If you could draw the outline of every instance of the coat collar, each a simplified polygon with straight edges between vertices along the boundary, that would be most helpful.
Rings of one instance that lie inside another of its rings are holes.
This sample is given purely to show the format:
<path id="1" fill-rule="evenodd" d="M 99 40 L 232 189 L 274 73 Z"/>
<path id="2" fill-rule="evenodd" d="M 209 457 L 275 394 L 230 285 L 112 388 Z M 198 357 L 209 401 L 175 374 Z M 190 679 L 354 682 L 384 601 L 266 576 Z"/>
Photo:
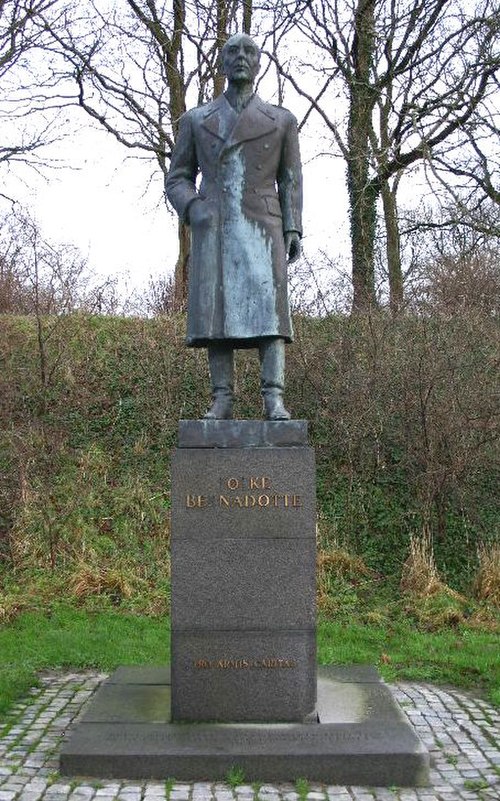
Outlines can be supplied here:
<path id="1" fill-rule="evenodd" d="M 268 134 L 276 129 L 276 117 L 273 107 L 263 102 L 256 94 L 237 117 L 234 127 L 229 131 L 228 135 L 224 135 L 224 130 L 226 126 L 222 124 L 223 118 L 233 110 L 223 94 L 212 103 L 206 109 L 202 123 L 203 127 L 212 134 L 216 136 L 224 142 L 224 149 L 235 146 L 244 141 L 248 141 Z"/>

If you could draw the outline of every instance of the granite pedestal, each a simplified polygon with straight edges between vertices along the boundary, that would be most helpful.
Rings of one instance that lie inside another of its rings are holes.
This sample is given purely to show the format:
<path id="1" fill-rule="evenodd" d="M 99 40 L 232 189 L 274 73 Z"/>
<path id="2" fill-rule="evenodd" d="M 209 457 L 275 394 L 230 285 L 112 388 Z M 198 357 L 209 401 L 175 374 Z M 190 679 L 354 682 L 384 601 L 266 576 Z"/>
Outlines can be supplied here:
<path id="1" fill-rule="evenodd" d="M 171 607 L 172 721 L 267 722 L 301 722 L 315 716 L 316 686 L 315 607 L 315 481 L 314 451 L 307 444 L 306 421 L 277 422 L 245 421 L 181 421 L 178 446 L 172 457 L 172 602 Z"/>
<path id="2" fill-rule="evenodd" d="M 60 768 L 62 775 L 137 779 L 222 780 L 232 767 L 242 768 L 246 781 L 291 781 L 301 778 L 333 784 L 416 786 L 428 784 L 429 755 L 373 667 L 357 666 L 316 668 L 315 619 L 315 503 L 314 454 L 307 444 L 307 424 L 303 421 L 276 422 L 242 421 L 182 421 L 172 465 L 172 668 L 120 668 L 101 687 L 61 747 Z"/>

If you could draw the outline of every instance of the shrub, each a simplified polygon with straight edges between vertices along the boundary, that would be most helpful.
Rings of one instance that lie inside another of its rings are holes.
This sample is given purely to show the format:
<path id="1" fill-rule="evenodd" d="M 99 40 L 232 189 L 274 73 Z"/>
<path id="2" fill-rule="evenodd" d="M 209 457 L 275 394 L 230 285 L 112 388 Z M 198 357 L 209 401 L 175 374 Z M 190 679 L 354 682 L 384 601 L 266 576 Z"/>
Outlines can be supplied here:
<path id="1" fill-rule="evenodd" d="M 342 589 L 347 603 L 355 603 L 365 585 L 356 584 L 347 571 L 337 576 L 341 551 L 358 556 L 366 568 L 397 581 L 413 537 L 425 530 L 432 536 L 434 565 L 443 583 L 459 591 L 469 587 L 477 564 L 477 543 L 494 539 L 499 526 L 498 471 L 499 420 L 497 415 L 498 319 L 465 312 L 459 317 L 402 316 L 394 320 L 383 313 L 353 317 L 295 318 L 296 341 L 287 351 L 287 400 L 294 417 L 310 421 L 310 439 L 317 455 L 317 506 L 326 532 L 320 548 L 330 555 L 321 567 L 325 581 Z M 43 345 L 47 382 L 42 382 L 35 319 L 0 315 L 0 346 L 5 364 L 0 377 L 0 559 L 9 570 L 33 570 L 37 567 L 72 573 L 84 565 L 116 564 L 153 587 L 168 580 L 170 483 L 169 478 L 170 449 L 175 443 L 179 417 L 201 417 L 210 397 L 205 351 L 184 348 L 184 318 L 179 314 L 148 320 L 68 314 Z M 254 352 L 237 354 L 239 416 L 260 416 L 258 361 Z M 362 583 L 376 581 L 370 576 L 362 576 Z"/>
<path id="2" fill-rule="evenodd" d="M 478 549 L 478 557 L 479 565 L 474 586 L 475 595 L 479 600 L 488 602 L 494 606 L 500 608 L 500 546 L 497 542 L 489 545 L 481 543 Z"/>

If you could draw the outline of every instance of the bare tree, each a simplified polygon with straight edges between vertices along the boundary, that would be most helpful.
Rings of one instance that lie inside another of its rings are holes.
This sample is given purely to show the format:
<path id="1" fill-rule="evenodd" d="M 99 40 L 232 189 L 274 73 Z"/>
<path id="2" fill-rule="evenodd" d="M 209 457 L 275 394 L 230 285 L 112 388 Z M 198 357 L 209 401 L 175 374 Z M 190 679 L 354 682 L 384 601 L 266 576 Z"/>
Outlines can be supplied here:
<path id="1" fill-rule="evenodd" d="M 46 166 L 47 162 L 43 154 L 44 149 L 64 135 L 63 124 L 58 116 L 69 100 L 64 95 L 64 89 L 55 77 L 55 57 L 50 48 L 52 38 L 47 31 L 47 21 L 55 32 L 64 26 L 67 3 L 62 0 L 0 0 L 0 121 L 2 125 L 2 140 L 0 144 L 0 163 L 5 166 L 22 163 L 37 168 Z"/>
<path id="2" fill-rule="evenodd" d="M 414 215 L 414 226 L 408 225 L 409 217 L 402 232 L 406 241 L 414 240 L 411 274 L 407 290 L 407 300 L 413 309 L 426 315 L 442 315 L 450 317 L 458 313 L 470 314 L 498 318 L 500 314 L 500 242 L 498 237 L 493 237 L 487 223 L 472 226 L 469 218 L 463 219 L 461 206 L 449 206 L 437 214 L 435 209 Z"/>
<path id="3" fill-rule="evenodd" d="M 0 314 L 12 313 L 33 316 L 36 322 L 37 347 L 42 407 L 45 403 L 46 394 L 65 351 L 65 341 L 62 332 L 65 320 L 72 312 L 81 311 L 92 314 L 114 312 L 116 308 L 113 279 L 96 281 L 86 261 L 75 247 L 70 245 L 53 245 L 43 237 L 37 224 L 28 214 L 17 211 L 0 221 Z"/>
<path id="4" fill-rule="evenodd" d="M 460 313 L 477 313 L 483 316 L 488 315 L 499 318 L 500 310 L 500 249 L 490 244 L 480 249 L 476 246 L 464 253 L 447 252 L 438 257 L 435 261 L 427 265 L 424 289 L 424 308 L 433 312 L 450 316 Z"/>
<path id="5" fill-rule="evenodd" d="M 436 155 L 428 167 L 428 175 L 433 186 L 437 186 L 446 199 L 451 197 L 455 219 L 474 230 L 489 234 L 493 237 L 500 238 L 500 111 L 498 103 L 498 84 L 497 93 L 480 105 L 471 119 L 458 132 L 454 146 L 447 151 Z"/>
<path id="6" fill-rule="evenodd" d="M 79 4 L 78 17 L 63 33 L 54 31 L 55 48 L 63 54 L 69 67 L 64 77 L 73 79 L 77 87 L 77 103 L 87 114 L 128 149 L 144 155 L 152 160 L 153 169 L 158 168 L 166 176 L 180 118 L 186 109 L 189 97 L 194 104 L 210 100 L 222 91 L 224 83 L 220 65 L 220 52 L 229 34 L 242 25 L 250 28 L 252 17 L 252 3 L 235 0 L 226 4 L 218 0 L 170 0 L 126 0 L 117 6 L 113 4 L 103 12 L 102 5 L 92 0 Z M 185 298 L 189 236 L 186 226 L 179 222 L 179 254 L 175 268 L 175 295 L 177 306 L 181 306 Z"/>
<path id="7" fill-rule="evenodd" d="M 403 289 L 397 210 L 397 192 L 400 181 L 412 165 L 439 157 L 457 133 L 465 127 L 494 88 L 500 65 L 497 51 L 499 24 L 498 0 L 476 0 L 465 9 L 455 0 L 352 0 L 348 3 L 337 0 L 322 0 L 306 4 L 295 18 L 296 27 L 311 47 L 308 57 L 300 62 L 321 77 L 321 92 L 315 95 L 293 76 L 289 66 L 280 69 L 300 95 L 306 98 L 319 114 L 333 136 L 334 144 L 345 158 L 350 210 L 354 310 L 363 310 L 375 304 L 374 256 L 377 203 L 382 198 L 386 234 L 388 270 L 392 309 L 397 310 L 401 304 Z"/>

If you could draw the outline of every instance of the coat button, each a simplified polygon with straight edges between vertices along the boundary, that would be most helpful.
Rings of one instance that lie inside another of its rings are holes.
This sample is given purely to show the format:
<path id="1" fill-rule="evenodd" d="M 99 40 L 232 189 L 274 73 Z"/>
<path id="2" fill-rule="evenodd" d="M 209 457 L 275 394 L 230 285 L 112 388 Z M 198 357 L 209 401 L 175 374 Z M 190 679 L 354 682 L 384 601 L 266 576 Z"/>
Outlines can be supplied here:
<path id="1" fill-rule="evenodd" d="M 267 143 L 264 144 L 264 149 L 267 150 L 270 148 L 270 145 Z"/>

